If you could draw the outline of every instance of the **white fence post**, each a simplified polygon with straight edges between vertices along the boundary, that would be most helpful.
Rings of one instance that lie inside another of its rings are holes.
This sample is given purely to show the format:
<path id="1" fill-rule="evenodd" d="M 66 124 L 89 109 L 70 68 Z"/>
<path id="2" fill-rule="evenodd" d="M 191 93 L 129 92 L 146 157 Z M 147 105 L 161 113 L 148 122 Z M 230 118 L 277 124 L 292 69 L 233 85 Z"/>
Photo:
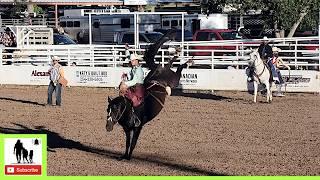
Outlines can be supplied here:
<path id="1" fill-rule="evenodd" d="M 67 63 L 68 65 L 66 66 L 70 66 L 70 48 L 68 48 L 68 56 Z"/>
<path id="2" fill-rule="evenodd" d="M 116 65 L 116 56 L 115 58 L 116 54 L 114 47 L 112 47 L 113 61 L 113 66 L 115 69 Z"/>
<path id="3" fill-rule="evenodd" d="M 0 66 L 4 65 L 3 64 L 3 55 L 2 51 L 4 50 L 0 49 Z"/>
<path id="4" fill-rule="evenodd" d="M 211 68 L 213 71 L 214 67 L 214 58 L 215 60 L 214 55 L 214 51 L 211 51 L 211 66 L 212 66 Z"/>
<path id="5" fill-rule="evenodd" d="M 161 50 L 162 58 L 162 62 L 161 60 L 162 64 L 162 67 L 164 67 L 164 50 Z"/>
<path id="6" fill-rule="evenodd" d="M 318 65 L 318 71 L 320 71 L 320 8 L 319 11 L 319 19 L 318 24 L 319 22 L 318 33 L 318 56 L 319 60 L 318 63 L 319 67 Z"/>
<path id="7" fill-rule="evenodd" d="M 94 67 L 94 51 L 93 53 L 94 49 L 93 51 L 93 46 L 90 46 L 90 66 L 93 67 Z"/>
<path id="8" fill-rule="evenodd" d="M 294 50 L 294 54 L 295 60 L 296 68 L 298 68 L 297 63 L 297 41 L 295 41 Z"/>

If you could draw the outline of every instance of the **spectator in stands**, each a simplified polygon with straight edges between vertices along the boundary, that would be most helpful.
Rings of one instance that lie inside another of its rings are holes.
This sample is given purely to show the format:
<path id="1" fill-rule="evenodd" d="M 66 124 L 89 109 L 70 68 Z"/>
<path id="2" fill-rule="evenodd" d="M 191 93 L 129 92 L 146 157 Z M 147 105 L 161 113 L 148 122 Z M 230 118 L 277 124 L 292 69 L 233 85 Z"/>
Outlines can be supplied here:
<path id="1" fill-rule="evenodd" d="M 55 90 L 56 98 L 56 104 L 57 106 L 61 106 L 61 97 L 62 85 L 59 81 L 60 78 L 64 78 L 64 72 L 62 67 L 59 63 L 60 59 L 58 56 L 53 56 L 52 59 L 52 66 L 49 70 L 50 78 L 50 82 L 48 88 L 48 94 L 47 105 L 52 105 L 52 95 Z"/>
<path id="2" fill-rule="evenodd" d="M 71 66 L 75 67 L 76 66 L 77 66 L 76 62 L 72 62 Z"/>
<path id="3" fill-rule="evenodd" d="M 280 72 L 280 68 L 286 67 L 289 71 L 290 69 L 290 67 L 284 63 L 282 59 L 280 58 L 278 54 L 281 50 L 280 48 L 274 47 L 272 49 L 273 53 L 272 64 L 275 66 L 277 74 L 278 74 L 279 81 L 276 83 L 277 89 L 277 93 L 274 94 L 274 96 L 276 96 L 283 97 L 284 95 L 281 90 L 282 86 L 284 83 L 283 79 Z"/>

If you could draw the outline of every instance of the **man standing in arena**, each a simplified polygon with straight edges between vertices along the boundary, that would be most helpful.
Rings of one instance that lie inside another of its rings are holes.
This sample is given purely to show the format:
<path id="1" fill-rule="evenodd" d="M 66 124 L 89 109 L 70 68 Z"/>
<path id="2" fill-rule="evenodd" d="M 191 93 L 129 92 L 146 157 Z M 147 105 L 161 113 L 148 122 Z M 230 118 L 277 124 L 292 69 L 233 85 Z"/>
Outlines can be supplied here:
<path id="1" fill-rule="evenodd" d="M 49 70 L 50 78 L 50 82 L 48 88 L 48 94 L 47 105 L 52 105 L 52 95 L 55 90 L 56 98 L 56 104 L 57 106 L 61 106 L 61 97 L 62 85 L 59 81 L 59 79 L 64 78 L 64 72 L 62 67 L 59 63 L 60 59 L 58 56 L 53 56 L 52 59 L 52 66 Z"/>

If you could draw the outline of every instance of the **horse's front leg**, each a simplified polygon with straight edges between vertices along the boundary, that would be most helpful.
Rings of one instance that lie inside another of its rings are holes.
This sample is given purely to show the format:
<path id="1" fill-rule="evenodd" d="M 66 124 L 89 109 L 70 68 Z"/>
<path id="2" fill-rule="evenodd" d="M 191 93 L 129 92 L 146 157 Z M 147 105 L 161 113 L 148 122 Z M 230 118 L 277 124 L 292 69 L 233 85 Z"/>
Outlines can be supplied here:
<path id="1" fill-rule="evenodd" d="M 138 128 L 134 128 L 133 133 L 132 139 L 129 152 L 128 158 L 130 161 L 132 154 L 132 153 L 135 147 L 141 131 L 142 127 L 136 127 Z"/>
<path id="2" fill-rule="evenodd" d="M 124 129 L 126 137 L 126 149 L 124 155 L 122 155 L 119 159 L 119 160 L 128 159 L 129 159 L 129 148 L 131 144 L 131 140 L 133 132 L 131 131 L 133 130 Z"/>
<path id="3" fill-rule="evenodd" d="M 271 84 L 268 83 L 270 82 L 266 82 L 265 85 L 266 85 L 267 93 L 267 102 L 270 103 L 271 103 L 272 99 Z"/>
<path id="4" fill-rule="evenodd" d="M 258 102 L 257 101 L 257 96 L 258 88 L 258 84 L 255 80 L 253 83 L 254 83 L 254 103 Z"/>

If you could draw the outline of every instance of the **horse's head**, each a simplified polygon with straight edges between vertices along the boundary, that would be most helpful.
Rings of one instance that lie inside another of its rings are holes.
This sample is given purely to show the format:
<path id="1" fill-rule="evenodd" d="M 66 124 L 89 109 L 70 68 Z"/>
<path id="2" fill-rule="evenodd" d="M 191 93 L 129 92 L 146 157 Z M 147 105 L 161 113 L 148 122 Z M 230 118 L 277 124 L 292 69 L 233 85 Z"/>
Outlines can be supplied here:
<path id="1" fill-rule="evenodd" d="M 126 101 L 125 97 L 121 96 L 120 96 L 113 99 L 112 100 L 109 96 L 108 99 L 107 116 L 106 130 L 108 131 L 112 131 L 113 130 L 113 126 L 122 118 L 123 118 L 124 112 L 125 112 L 127 107 L 126 105 Z"/>
<path id="2" fill-rule="evenodd" d="M 259 61 L 260 57 L 260 56 L 258 52 L 258 49 L 251 49 L 250 55 L 249 53 L 250 59 L 248 61 L 249 66 L 254 66 L 256 63 L 258 59 Z"/>

